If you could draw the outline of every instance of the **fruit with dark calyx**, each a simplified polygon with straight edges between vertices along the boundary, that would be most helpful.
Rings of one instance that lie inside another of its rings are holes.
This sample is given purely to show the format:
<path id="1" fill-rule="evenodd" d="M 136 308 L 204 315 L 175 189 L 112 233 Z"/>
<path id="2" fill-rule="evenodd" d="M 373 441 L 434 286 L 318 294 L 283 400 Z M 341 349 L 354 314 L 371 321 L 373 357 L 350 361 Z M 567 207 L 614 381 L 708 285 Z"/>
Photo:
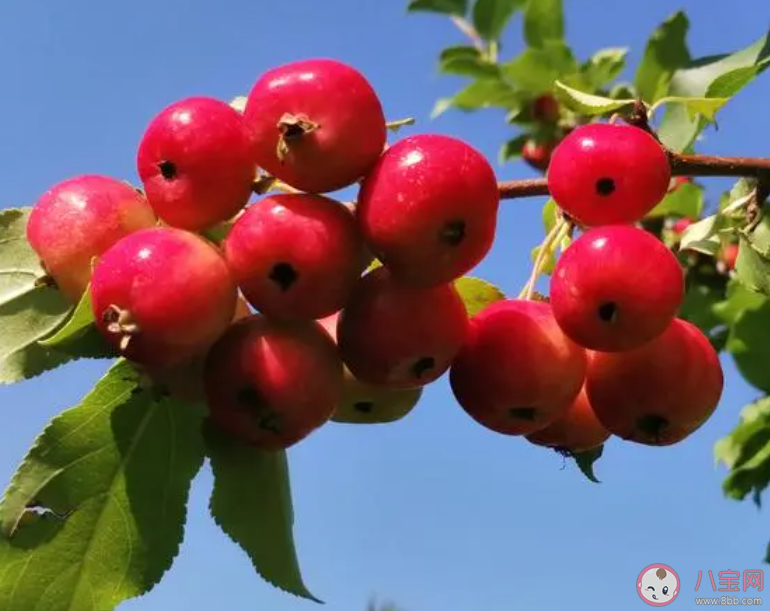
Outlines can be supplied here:
<path id="1" fill-rule="evenodd" d="M 562 210 L 581 224 L 588 226 L 635 223 L 641 219 L 664 198 L 669 189 L 671 170 L 667 154 L 653 136 L 639 128 L 628 125 L 594 123 L 577 128 L 562 140 L 553 153 L 548 172 L 548 185 L 551 195 Z"/>
<path id="2" fill-rule="evenodd" d="M 545 428 L 525 436 L 533 444 L 549 447 L 570 453 L 579 453 L 601 446 L 611 435 L 597 418 L 583 388 L 566 412 L 557 420 Z"/>
<path id="3" fill-rule="evenodd" d="M 339 423 L 365 424 L 386 423 L 394 422 L 403 418 L 411 412 L 418 402 L 422 395 L 422 388 L 395 390 L 371 385 L 360 381 L 351 374 L 349 369 L 345 366 L 342 398 L 331 419 Z M 335 313 L 318 321 L 335 341 L 339 314 Z"/>
<path id="4" fill-rule="evenodd" d="M 373 385 L 395 389 L 416 388 L 434 381 L 446 371 L 465 340 L 468 327 L 468 318 L 464 303 L 453 285 L 448 284 L 427 288 L 412 287 L 397 282 L 386 267 L 378 267 L 360 279 L 338 321 L 337 336 L 343 361 L 357 379 Z"/>
<path id="5" fill-rule="evenodd" d="M 159 217 L 168 225 L 193 231 L 199 231 L 233 217 L 248 202 L 257 173 L 252 144 L 241 114 L 223 101 L 205 97 L 191 97 L 168 106 L 151 121 L 140 143 L 137 158 L 138 171 L 150 202 Z"/>
<path id="6" fill-rule="evenodd" d="M 249 206 L 234 224 L 224 242 L 223 248 L 228 265 L 243 294 L 252 306 L 265 315 L 288 320 L 301 319 L 313 320 L 332 314 L 343 307 L 362 272 L 364 245 L 352 213 L 339 202 L 319 195 L 301 194 L 280 194 L 266 197 Z"/>
<path id="7" fill-rule="evenodd" d="M 261 168 L 293 187 L 311 193 L 329 192 L 351 185 L 369 172 L 385 148 L 387 132 L 382 106 L 374 90 L 364 76 L 351 66 L 329 59 L 311 59 L 286 64 L 268 71 L 254 84 L 243 113 L 255 143 L 255 161 Z"/>
<path id="8" fill-rule="evenodd" d="M 499 202 L 499 195 L 495 174 L 489 163 L 478 151 L 461 141 L 447 136 L 426 134 L 407 137 L 390 147 L 364 181 L 358 199 L 357 217 L 364 236 L 374 255 L 384 263 L 398 280 L 419 286 L 434 286 L 455 280 L 476 266 L 488 253 L 494 238 Z"/>
<path id="9" fill-rule="evenodd" d="M 176 228 L 156 227 L 139 231 L 122 239 L 105 253 L 95 267 L 91 287 L 92 304 L 96 326 L 109 343 L 125 357 L 151 369 L 175 366 L 205 352 L 222 334 L 234 319 L 238 291 L 223 257 L 213 245 L 197 235 Z"/>
<path id="10" fill-rule="evenodd" d="M 631 226 L 617 225 L 595 228 L 582 235 L 569 246 L 558 260 L 550 284 L 550 298 L 555 318 L 566 335 L 579 344 L 591 350 L 618 351 L 633 349 L 655 338 L 665 330 L 673 319 L 684 298 L 684 273 L 674 254 L 654 236 L 643 230 Z"/>
<path id="11" fill-rule="evenodd" d="M 120 239 L 140 229 L 154 226 L 157 220 L 152 209 L 142 193 L 127 183 L 100 175 L 82 175 L 65 180 L 52 187 L 36 202 L 30 214 L 26 230 L 27 241 L 40 258 L 44 268 L 68 301 L 76 303 L 83 294 L 91 278 L 93 259 L 100 256 Z"/>
<path id="12" fill-rule="evenodd" d="M 655 340 L 635 350 L 621 353 L 590 352 L 586 387 L 588 398 L 599 420 L 613 434 L 624 439 L 648 445 L 670 445 L 685 439 L 700 427 L 713 413 L 720 399 L 723 387 L 723 374 L 717 354 L 709 341 L 697 327 L 681 319 L 675 319 L 666 331 Z"/>
<path id="13" fill-rule="evenodd" d="M 585 351 L 563 334 L 553 317 L 550 306 L 545 302 L 518 300 L 502 300 L 489 305 L 472 319 L 467 341 L 451 366 L 450 382 L 453 393 L 461 407 L 478 423 L 496 432 L 511 435 L 525 435 L 544 428 L 563 416 L 580 391 L 585 379 L 586 361 Z"/>
<path id="14" fill-rule="evenodd" d="M 209 352 L 205 365 L 204 382 L 212 422 L 237 439 L 265 450 L 280 450 L 294 445 L 327 422 L 340 401 L 343 381 L 343 367 L 333 341 L 316 321 L 285 322 L 271 320 L 258 313 L 234 323 Z"/>

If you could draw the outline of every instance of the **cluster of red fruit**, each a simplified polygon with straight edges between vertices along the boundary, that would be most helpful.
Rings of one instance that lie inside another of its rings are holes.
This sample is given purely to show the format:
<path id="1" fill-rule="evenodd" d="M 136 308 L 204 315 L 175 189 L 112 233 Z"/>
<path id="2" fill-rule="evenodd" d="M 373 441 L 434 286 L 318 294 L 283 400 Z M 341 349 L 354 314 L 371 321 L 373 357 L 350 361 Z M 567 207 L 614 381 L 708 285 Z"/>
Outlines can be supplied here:
<path id="1" fill-rule="evenodd" d="M 454 283 L 486 257 L 494 238 L 500 196 L 492 167 L 478 151 L 455 138 L 428 134 L 407 137 L 387 147 L 387 127 L 381 103 L 368 81 L 352 67 L 329 59 L 294 62 L 267 72 L 254 84 L 242 113 L 219 99 L 192 97 L 171 105 L 153 119 L 138 148 L 138 170 L 144 190 L 104 176 L 82 176 L 59 183 L 37 202 L 28 222 L 28 239 L 56 286 L 74 302 L 89 288 L 96 327 L 116 351 L 158 377 L 200 361 L 210 419 L 235 437 L 269 450 L 293 445 L 329 420 L 378 423 L 402 417 L 417 403 L 423 387 L 448 372 L 456 399 L 473 418 L 494 430 L 575 451 L 602 443 L 609 433 L 647 443 L 673 443 L 698 427 L 712 412 L 721 392 L 721 370 L 709 343 L 694 327 L 673 317 L 682 299 L 682 272 L 672 254 L 656 238 L 632 227 L 664 194 L 670 177 L 666 155 L 650 135 L 631 127 L 596 125 L 574 130 L 554 154 L 548 179 L 554 197 L 570 218 L 590 228 L 563 254 L 554 273 L 550 302 L 501 300 L 471 319 Z M 323 194 L 361 183 L 356 205 L 346 205 Z M 248 201 L 265 176 L 287 191 Z M 225 222 L 229 230 L 222 241 L 213 241 L 212 230 Z"/>

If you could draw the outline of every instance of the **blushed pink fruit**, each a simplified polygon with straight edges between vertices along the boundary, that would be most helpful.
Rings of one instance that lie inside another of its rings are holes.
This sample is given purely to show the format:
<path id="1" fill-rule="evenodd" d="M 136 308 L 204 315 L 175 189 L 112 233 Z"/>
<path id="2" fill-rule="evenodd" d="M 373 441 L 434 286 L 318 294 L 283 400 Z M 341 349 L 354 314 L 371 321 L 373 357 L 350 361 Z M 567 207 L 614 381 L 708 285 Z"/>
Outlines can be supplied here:
<path id="1" fill-rule="evenodd" d="M 671 175 L 670 165 L 664 149 L 650 134 L 634 126 L 595 123 L 579 127 L 566 136 L 554 150 L 548 172 L 548 185 L 550 193 L 561 209 L 581 224 L 591 226 L 634 223 L 643 217 L 665 197 L 669 187 Z"/>
<path id="2" fill-rule="evenodd" d="M 405 138 L 389 148 L 363 183 L 359 194 L 357 216 L 364 236 L 373 252 L 391 271 L 398 280 L 419 286 L 436 286 L 458 278 L 477 265 L 488 252 L 494 239 L 499 201 L 499 194 L 495 174 L 487 160 L 476 150 L 460 140 L 446 136 L 425 134 Z"/>
<path id="3" fill-rule="evenodd" d="M 665 332 L 656 339 L 635 350 L 621 353 L 590 353 L 586 387 L 588 398 L 598 418 L 611 433 L 624 439 L 647 445 L 669 445 L 679 442 L 701 427 L 716 409 L 723 389 L 723 374 L 717 354 L 709 341 L 697 327 L 681 319 L 675 319 Z"/>
<path id="4" fill-rule="evenodd" d="M 222 334 L 235 317 L 237 290 L 224 259 L 216 248 L 196 235 L 176 228 L 158 227 L 139 231 L 122 239 L 106 252 L 95 267 L 92 283 L 92 304 L 97 327 L 107 340 L 127 358 L 151 368 L 164 368 L 177 365 L 205 352 Z"/>
<path id="5" fill-rule="evenodd" d="M 585 351 L 566 337 L 555 322 L 549 304 L 541 302 L 518 300 L 502 300 L 489 305 L 472 319 L 469 335 L 461 351 L 451 366 L 450 382 L 453 393 L 461 407 L 478 423 L 496 432 L 509 435 L 525 435 L 544 428 L 565 414 L 584 384 L 586 367 Z"/>
<path id="6" fill-rule="evenodd" d="M 264 314 L 274 318 L 289 319 L 316 319 L 332 314 L 343 307 L 361 273 L 364 244 L 351 211 L 340 203 L 319 195 L 297 194 L 281 194 L 267 197 L 251 205 L 236 221 L 224 243 L 223 251 L 234 278 L 251 305 Z"/>
<path id="7" fill-rule="evenodd" d="M 386 268 L 380 267 L 370 272 L 359 281 L 338 322 L 337 335 L 340 352 L 345 363 L 355 377 L 369 384 L 395 389 L 414 388 L 426 385 L 441 376 L 448 368 L 465 339 L 468 326 L 468 316 L 463 302 L 454 286 L 449 284 L 428 288 L 410 287 L 397 282 Z"/>
<path id="8" fill-rule="evenodd" d="M 582 235 L 569 246 L 558 260 L 550 283 L 550 301 L 556 320 L 566 335 L 585 348 L 606 351 L 621 351 L 635 348 L 657 337 L 669 326 L 684 298 L 684 274 L 674 254 L 654 236 L 643 230 L 629 226 L 620 225 L 595 228 Z"/>
<path id="9" fill-rule="evenodd" d="M 251 141 L 241 114 L 225 102 L 207 97 L 191 97 L 170 105 L 155 117 L 147 128 L 139 147 L 137 159 L 138 171 L 150 202 L 159 217 L 169 225 L 193 231 L 198 231 L 233 217 L 248 201 L 257 172 Z"/>
<path id="10" fill-rule="evenodd" d="M 680 218 L 673 222 L 672 227 L 671 227 L 674 234 L 681 236 L 687 228 L 695 222 L 692 219 L 685 217 L 684 218 Z"/>
<path id="11" fill-rule="evenodd" d="M 143 195 L 127 183 L 100 175 L 83 175 L 60 182 L 47 191 L 35 204 L 30 214 L 26 231 L 27 239 L 60 290 L 69 301 L 77 302 L 84 292 L 91 278 L 92 259 L 100 256 L 121 238 L 137 230 L 155 225 L 157 221 L 152 209 Z"/>
<path id="12" fill-rule="evenodd" d="M 277 178 L 302 191 L 320 193 L 337 190 L 352 184 L 368 173 L 383 151 L 386 143 L 386 123 L 381 104 L 374 90 L 364 76 L 351 66 L 329 59 L 312 59 L 289 63 L 266 72 L 254 85 L 249 95 L 244 114 L 256 147 L 256 163 Z"/>
<path id="13" fill-rule="evenodd" d="M 204 378 L 208 406 L 213 422 L 236 438 L 266 450 L 286 449 L 303 439 L 327 421 L 340 401 L 342 385 L 343 368 L 334 343 L 317 322 L 311 321 L 288 323 L 271 320 L 256 314 L 234 323 L 207 355 Z"/>

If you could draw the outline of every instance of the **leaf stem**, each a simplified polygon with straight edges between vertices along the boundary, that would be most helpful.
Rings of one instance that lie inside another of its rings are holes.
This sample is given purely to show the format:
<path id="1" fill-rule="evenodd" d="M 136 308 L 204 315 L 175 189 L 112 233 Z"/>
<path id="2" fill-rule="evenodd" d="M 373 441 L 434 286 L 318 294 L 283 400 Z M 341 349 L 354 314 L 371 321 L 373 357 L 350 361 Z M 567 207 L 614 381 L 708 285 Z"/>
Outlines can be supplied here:
<path id="1" fill-rule="evenodd" d="M 451 15 L 450 18 L 456 27 L 466 36 L 470 39 L 474 47 L 483 52 L 484 48 L 482 39 L 474 27 L 468 20 L 461 16 L 457 15 Z"/>
<path id="2" fill-rule="evenodd" d="M 548 233 L 540 246 L 530 277 L 517 298 L 527 300 L 531 299 L 538 278 L 542 272 L 545 263 L 548 257 L 565 236 L 569 233 L 571 224 L 566 218 L 560 217 Z"/>

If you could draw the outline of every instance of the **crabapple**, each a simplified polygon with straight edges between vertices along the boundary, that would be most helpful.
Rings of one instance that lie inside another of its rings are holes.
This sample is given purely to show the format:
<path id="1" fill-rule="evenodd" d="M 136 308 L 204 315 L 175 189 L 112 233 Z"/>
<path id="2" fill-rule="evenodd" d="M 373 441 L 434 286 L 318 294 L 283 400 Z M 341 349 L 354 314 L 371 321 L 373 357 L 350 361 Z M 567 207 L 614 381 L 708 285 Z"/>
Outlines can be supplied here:
<path id="1" fill-rule="evenodd" d="M 694 223 L 692 219 L 685 217 L 678 219 L 671 224 L 671 229 L 675 235 L 680 236 L 683 234 L 686 229 Z"/>
<path id="2" fill-rule="evenodd" d="M 291 322 L 271 320 L 259 314 L 254 314 L 233 324 L 208 353 L 204 371 L 204 384 L 211 420 L 236 438 L 265 450 L 285 449 L 295 444 L 328 421 L 340 400 L 343 378 L 343 368 L 334 342 L 316 321 Z"/>
<path id="3" fill-rule="evenodd" d="M 239 287 L 250 304 L 264 314 L 274 318 L 311 320 L 330 315 L 343 307 L 362 271 L 364 244 L 351 211 L 336 201 L 319 195 L 301 194 L 279 194 L 266 197 L 249 206 L 234 224 L 223 245 L 226 260 Z"/>
<path id="4" fill-rule="evenodd" d="M 385 118 L 381 104 L 374 90 L 364 76 L 351 66 L 329 59 L 312 59 L 290 63 L 270 70 L 260 77 L 249 94 L 244 113 L 255 144 L 255 161 L 260 167 L 289 185 L 306 192 L 319 193 L 337 190 L 352 184 L 368 173 L 384 150 L 387 134 Z"/>
<path id="5" fill-rule="evenodd" d="M 338 321 L 337 336 L 341 357 L 353 375 L 362 382 L 392 389 L 414 388 L 426 385 L 441 376 L 448 368 L 465 339 L 468 326 L 468 317 L 465 306 L 454 285 L 446 284 L 428 288 L 414 287 L 398 283 L 386 267 L 378 267 L 359 280 Z"/>
<path id="6" fill-rule="evenodd" d="M 558 121 L 560 114 L 560 107 L 558 102 L 554 96 L 550 94 L 543 94 L 534 99 L 531 106 L 531 110 L 532 118 L 536 121 L 546 123 L 554 123 Z"/>
<path id="7" fill-rule="evenodd" d="M 564 138 L 553 152 L 547 177 L 549 191 L 559 207 L 571 217 L 584 225 L 591 226 L 632 223 L 638 221 L 663 199 L 669 189 L 671 170 L 667 154 L 653 136 L 635 126 L 594 123 L 577 128 Z"/>
<path id="8" fill-rule="evenodd" d="M 335 422 L 365 424 L 394 422 L 403 418 L 415 407 L 422 395 L 422 387 L 398 390 L 380 387 L 367 384 L 355 378 L 345 366 L 342 398 L 331 419 Z M 336 335 L 339 313 L 335 313 L 318 321 L 336 343 Z"/>
<path id="9" fill-rule="evenodd" d="M 533 168 L 540 171 L 546 171 L 549 165 L 554 148 L 554 144 L 540 142 L 530 139 L 525 142 L 522 148 L 521 154 L 524 161 Z"/>
<path id="10" fill-rule="evenodd" d="M 739 243 L 729 243 L 722 248 L 719 257 L 719 262 L 724 269 L 729 272 L 735 269 L 739 250 Z"/>
<path id="11" fill-rule="evenodd" d="M 499 194 L 495 174 L 488 161 L 476 150 L 460 140 L 447 136 L 426 134 L 405 138 L 388 149 L 363 183 L 359 194 L 357 216 L 362 232 L 374 254 L 387 266 L 398 280 L 419 286 L 433 286 L 446 283 L 460 277 L 480 262 L 490 249 L 494 238 L 499 200 Z"/>
<path id="12" fill-rule="evenodd" d="M 123 237 L 140 229 L 154 226 L 157 220 L 152 209 L 142 193 L 127 183 L 101 175 L 82 175 L 62 181 L 50 188 L 35 204 L 29 216 L 26 232 L 28 242 L 40 258 L 43 265 L 67 300 L 77 302 L 85 291 L 92 275 L 92 260 L 100 256 L 110 247 Z"/>
<path id="13" fill-rule="evenodd" d="M 205 352 L 226 329 L 234 318 L 238 294 L 236 287 L 222 255 L 213 245 L 196 235 L 180 229 L 165 227 L 156 227 L 138 231 L 122 239 L 106 252 L 95 266 L 91 287 L 93 311 L 97 327 L 111 345 L 118 349 L 123 356 L 151 368 L 166 368 L 177 365 Z"/>
<path id="14" fill-rule="evenodd" d="M 597 418 L 586 395 L 584 386 L 576 398 L 564 414 L 558 419 L 547 427 L 526 436 L 527 440 L 534 444 L 573 452 L 582 452 L 601 446 L 611 435 Z"/>
<path id="15" fill-rule="evenodd" d="M 567 248 L 557 262 L 550 283 L 550 300 L 554 315 L 560 327 L 572 340 L 588 349 L 607 351 L 621 351 L 635 348 L 659 335 L 669 326 L 684 298 L 684 273 L 674 254 L 654 236 L 643 230 L 624 225 L 597 227 L 582 235 Z"/>
<path id="16" fill-rule="evenodd" d="M 233 217 L 248 201 L 257 172 L 251 141 L 241 114 L 225 102 L 207 97 L 192 97 L 177 102 L 167 107 L 152 120 L 141 141 L 137 156 L 138 171 L 150 202 L 157 214 L 166 224 L 192 231 L 198 231 Z"/>
<path id="17" fill-rule="evenodd" d="M 461 407 L 478 423 L 496 432 L 511 435 L 525 435 L 544 428 L 564 415 L 584 385 L 586 365 L 585 351 L 563 334 L 553 317 L 550 306 L 545 302 L 518 300 L 502 300 L 487 306 L 472 319 L 468 339 L 451 366 L 450 382 L 453 393 Z"/>
<path id="18" fill-rule="evenodd" d="M 709 341 L 697 327 L 681 319 L 675 319 L 664 333 L 654 340 L 634 350 L 620 353 L 589 353 L 586 389 L 588 398 L 599 420 L 613 434 L 624 439 L 648 445 L 669 445 L 682 440 L 699 428 L 713 413 L 720 399 L 723 387 L 723 374 L 717 354 Z"/>

